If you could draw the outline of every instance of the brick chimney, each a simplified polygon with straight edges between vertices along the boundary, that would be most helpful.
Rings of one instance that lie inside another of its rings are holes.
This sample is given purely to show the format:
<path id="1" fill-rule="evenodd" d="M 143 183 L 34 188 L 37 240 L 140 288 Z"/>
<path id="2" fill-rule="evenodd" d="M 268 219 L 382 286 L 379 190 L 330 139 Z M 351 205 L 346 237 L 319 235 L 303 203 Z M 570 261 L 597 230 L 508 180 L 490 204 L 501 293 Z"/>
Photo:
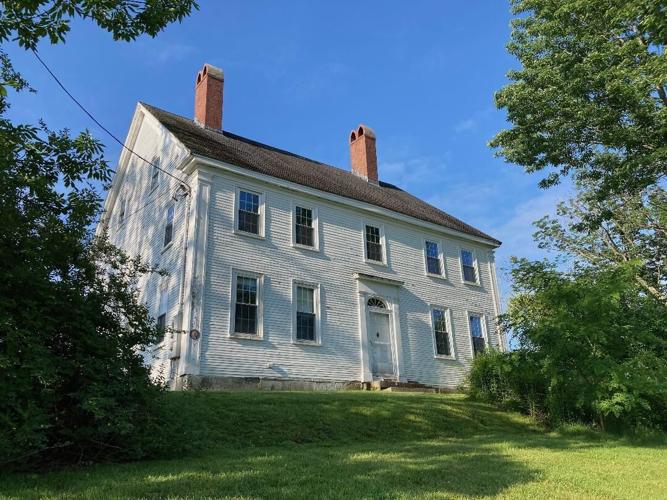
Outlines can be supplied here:
<path id="1" fill-rule="evenodd" d="M 360 125 L 356 130 L 351 131 L 350 138 L 350 151 L 352 171 L 354 174 L 363 178 L 370 182 L 378 183 L 378 175 L 376 145 L 376 137 L 374 131 L 370 128 L 364 125 Z"/>
<path id="2" fill-rule="evenodd" d="M 207 128 L 218 130 L 222 130 L 222 118 L 223 96 L 224 75 L 222 70 L 208 64 L 204 64 L 203 68 L 198 72 L 196 81 L 195 92 L 195 103 L 194 116 L 195 120 L 198 124 Z"/>

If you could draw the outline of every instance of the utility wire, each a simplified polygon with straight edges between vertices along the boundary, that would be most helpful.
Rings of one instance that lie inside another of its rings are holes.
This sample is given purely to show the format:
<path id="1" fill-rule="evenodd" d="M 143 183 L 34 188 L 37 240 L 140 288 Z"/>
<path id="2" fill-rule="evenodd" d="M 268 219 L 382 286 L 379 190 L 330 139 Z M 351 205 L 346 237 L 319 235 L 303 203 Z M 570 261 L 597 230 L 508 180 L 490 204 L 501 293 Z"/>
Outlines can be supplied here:
<path id="1" fill-rule="evenodd" d="M 123 221 L 114 225 L 113 230 L 117 229 L 123 224 L 131 217 L 142 211 L 152 204 L 160 199 L 167 194 L 172 194 L 171 188 L 166 190 L 159 194 L 131 213 L 127 214 L 123 217 Z M 176 198 L 178 191 L 177 187 L 172 196 Z"/>
<path id="2" fill-rule="evenodd" d="M 123 148 L 136 156 L 149 165 L 163 172 L 187 187 L 189 195 L 192 191 L 191 188 L 187 182 L 174 175 L 168 171 L 153 163 L 131 149 L 122 141 L 103 125 L 71 94 L 59 79 L 42 59 L 35 50 L 32 51 L 36 58 L 65 93 L 87 116 L 105 132 Z"/>

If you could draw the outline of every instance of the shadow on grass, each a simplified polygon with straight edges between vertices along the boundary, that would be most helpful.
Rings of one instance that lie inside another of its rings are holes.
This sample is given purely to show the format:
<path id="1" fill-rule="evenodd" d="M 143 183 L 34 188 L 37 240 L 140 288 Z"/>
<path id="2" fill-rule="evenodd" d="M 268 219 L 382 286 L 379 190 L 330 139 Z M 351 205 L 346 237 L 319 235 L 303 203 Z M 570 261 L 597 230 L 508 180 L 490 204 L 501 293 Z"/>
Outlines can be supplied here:
<path id="1" fill-rule="evenodd" d="M 295 445 L 278 448 L 261 448 L 249 450 L 221 450 L 217 453 L 183 460 L 158 461 L 111 466 L 107 465 L 89 468 L 85 474 L 78 471 L 63 471 L 44 477 L 24 477 L 2 493 L 12 496 L 56 497 L 60 495 L 91 498 L 120 497 L 236 497 L 287 498 L 428 496 L 435 494 L 472 496 L 501 494 L 508 487 L 535 479 L 538 472 L 493 450 L 482 439 L 469 442 L 431 442 L 392 444 L 352 445 L 328 448 L 312 445 Z"/>

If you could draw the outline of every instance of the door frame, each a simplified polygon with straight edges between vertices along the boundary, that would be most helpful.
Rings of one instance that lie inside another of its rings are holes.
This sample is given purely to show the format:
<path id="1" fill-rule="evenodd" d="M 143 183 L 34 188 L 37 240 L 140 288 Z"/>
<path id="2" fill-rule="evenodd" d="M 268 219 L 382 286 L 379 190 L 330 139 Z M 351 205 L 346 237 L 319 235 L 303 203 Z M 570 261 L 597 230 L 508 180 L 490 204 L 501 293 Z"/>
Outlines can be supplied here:
<path id="1" fill-rule="evenodd" d="M 389 316 L 389 333 L 394 373 L 393 379 L 397 381 L 405 381 L 404 371 L 402 341 L 400 323 L 399 298 L 402 281 L 395 280 L 358 273 L 355 277 L 357 284 L 359 323 L 361 359 L 361 382 L 373 382 L 373 374 L 371 368 L 371 347 L 368 329 L 368 325 L 370 321 L 370 312 L 381 312 Z M 378 309 L 367 305 L 369 299 L 375 297 L 382 299 L 386 303 L 387 309 Z"/>
<path id="2" fill-rule="evenodd" d="M 371 376 L 375 379 L 377 377 L 382 377 L 388 379 L 396 379 L 396 371 L 397 367 L 395 361 L 395 348 L 393 340 L 393 321 L 391 311 L 387 302 L 387 300 L 379 296 L 373 295 L 367 298 L 366 305 L 367 325 L 371 324 L 371 315 L 374 314 L 381 315 L 387 317 L 388 337 L 392 369 L 392 373 L 378 374 L 373 374 L 371 358 L 374 354 L 372 344 L 371 335 L 368 336 L 369 340 L 369 359 L 371 372 Z M 373 298 L 381 300 L 388 306 L 385 308 L 375 307 L 368 305 L 368 300 L 373 299 Z"/>

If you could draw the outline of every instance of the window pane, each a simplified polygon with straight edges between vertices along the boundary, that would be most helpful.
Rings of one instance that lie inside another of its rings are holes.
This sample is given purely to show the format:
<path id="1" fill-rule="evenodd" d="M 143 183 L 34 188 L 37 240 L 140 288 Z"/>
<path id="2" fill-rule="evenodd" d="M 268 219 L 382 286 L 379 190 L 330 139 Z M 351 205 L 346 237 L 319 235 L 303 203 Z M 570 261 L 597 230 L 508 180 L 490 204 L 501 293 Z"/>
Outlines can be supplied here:
<path id="1" fill-rule="evenodd" d="M 315 331 L 315 314 L 302 312 L 297 312 L 297 340 L 303 340 L 314 341 L 316 340 Z"/>
<path id="2" fill-rule="evenodd" d="M 480 337 L 473 337 L 473 351 L 475 355 L 484 351 L 485 349 L 485 339 Z"/>
<path id="3" fill-rule="evenodd" d="M 382 262 L 382 249 L 380 233 L 380 229 L 376 227 L 370 226 L 365 226 L 366 248 L 366 255 L 367 259 Z"/>
<path id="4" fill-rule="evenodd" d="M 255 305 L 257 304 L 257 278 L 249 277 L 239 276 L 237 277 L 236 298 L 236 303 Z"/>
<path id="5" fill-rule="evenodd" d="M 438 355 L 451 356 L 449 333 L 447 329 L 446 312 L 437 309 L 432 311 L 435 338 L 436 342 L 436 351 Z"/>
<path id="6" fill-rule="evenodd" d="M 483 337 L 482 326 L 481 321 L 481 317 L 476 315 L 470 315 L 470 330 L 473 337 Z"/>
<path id="7" fill-rule="evenodd" d="M 166 327 L 166 314 L 162 314 L 158 316 L 157 321 L 157 328 L 162 331 L 164 331 Z"/>
<path id="8" fill-rule="evenodd" d="M 244 211 L 259 214 L 259 195 L 257 194 L 241 191 L 240 194 L 239 209 Z"/>

